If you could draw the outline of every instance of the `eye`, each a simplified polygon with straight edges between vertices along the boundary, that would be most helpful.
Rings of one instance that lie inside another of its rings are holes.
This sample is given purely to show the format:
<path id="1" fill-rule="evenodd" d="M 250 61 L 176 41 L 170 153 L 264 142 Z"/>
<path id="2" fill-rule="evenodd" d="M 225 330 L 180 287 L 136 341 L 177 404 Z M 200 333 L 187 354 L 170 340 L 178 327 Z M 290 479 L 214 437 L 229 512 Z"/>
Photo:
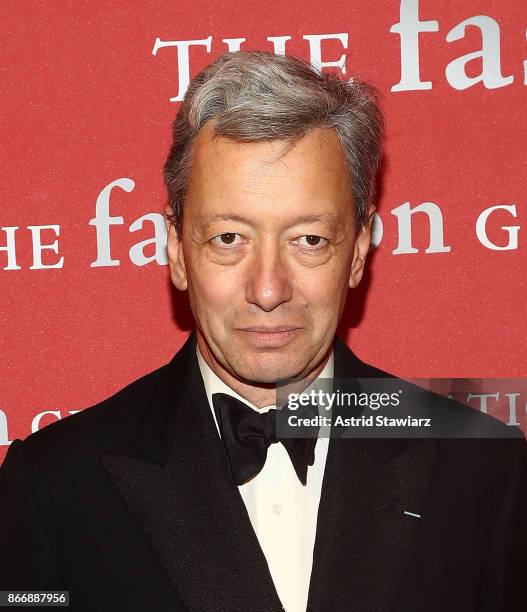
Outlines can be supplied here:
<path id="1" fill-rule="evenodd" d="M 305 235 L 300 237 L 294 242 L 298 244 L 302 247 L 308 250 L 318 250 L 323 248 L 328 243 L 327 239 L 317 235 Z"/>
<path id="2" fill-rule="evenodd" d="M 212 238 L 211 237 L 211 242 L 216 246 L 223 248 L 228 248 L 231 246 L 236 246 L 240 244 L 240 240 L 236 241 L 236 237 L 240 238 L 240 234 L 230 232 L 226 232 L 218 235 Z"/>

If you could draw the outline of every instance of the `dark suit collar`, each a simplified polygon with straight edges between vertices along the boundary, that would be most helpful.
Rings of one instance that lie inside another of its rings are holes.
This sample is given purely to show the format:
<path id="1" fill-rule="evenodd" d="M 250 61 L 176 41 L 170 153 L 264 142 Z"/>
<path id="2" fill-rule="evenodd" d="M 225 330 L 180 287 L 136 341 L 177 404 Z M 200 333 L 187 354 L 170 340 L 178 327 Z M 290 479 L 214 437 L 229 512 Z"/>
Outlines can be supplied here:
<path id="1" fill-rule="evenodd" d="M 159 464 L 166 463 L 174 438 L 177 429 L 184 426 L 193 412 L 206 395 L 197 360 L 196 352 L 197 332 L 193 331 L 180 349 L 165 367 L 153 396 L 150 406 L 146 407 L 136 442 L 136 450 L 144 456 Z"/>

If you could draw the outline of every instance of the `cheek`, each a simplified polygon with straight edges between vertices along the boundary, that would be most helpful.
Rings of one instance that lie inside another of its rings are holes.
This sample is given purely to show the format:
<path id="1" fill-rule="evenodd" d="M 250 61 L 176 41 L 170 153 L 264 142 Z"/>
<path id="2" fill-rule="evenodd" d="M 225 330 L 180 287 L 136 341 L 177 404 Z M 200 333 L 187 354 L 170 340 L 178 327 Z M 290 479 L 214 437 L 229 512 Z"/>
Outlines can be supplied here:
<path id="1" fill-rule="evenodd" d="M 239 282 L 232 275 L 216 270 L 213 273 L 209 270 L 198 267 L 192 267 L 189 277 L 189 290 L 197 310 L 203 313 L 206 311 L 214 317 L 214 313 L 223 314 L 228 310 L 232 309 L 233 305 L 239 301 Z"/>
<path id="2" fill-rule="evenodd" d="M 315 335 L 320 339 L 325 336 L 328 329 L 338 324 L 347 295 L 348 287 L 347 276 L 339 266 L 332 269 L 330 274 L 313 275 L 307 283 L 305 277 L 299 284 L 299 290 L 300 300 L 308 311 L 314 330 Z"/>
<path id="3" fill-rule="evenodd" d="M 342 293 L 347 287 L 347 276 L 341 266 L 328 267 L 316 271 L 312 269 L 308 275 L 304 270 L 298 274 L 295 285 L 299 294 L 304 297 L 305 301 L 313 306 L 319 306 L 322 308 L 336 308 L 338 305 L 338 301 Z"/>

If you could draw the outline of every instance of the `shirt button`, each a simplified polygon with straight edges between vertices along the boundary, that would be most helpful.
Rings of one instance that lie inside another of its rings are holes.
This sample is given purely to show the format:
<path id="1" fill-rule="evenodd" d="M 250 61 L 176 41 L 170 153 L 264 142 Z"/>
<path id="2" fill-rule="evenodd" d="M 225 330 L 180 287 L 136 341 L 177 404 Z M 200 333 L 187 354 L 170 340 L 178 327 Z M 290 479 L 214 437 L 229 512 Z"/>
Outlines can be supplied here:
<path id="1" fill-rule="evenodd" d="M 276 503 L 272 505 L 272 512 L 276 514 L 276 515 L 280 515 L 283 511 L 283 506 L 280 504 Z"/>

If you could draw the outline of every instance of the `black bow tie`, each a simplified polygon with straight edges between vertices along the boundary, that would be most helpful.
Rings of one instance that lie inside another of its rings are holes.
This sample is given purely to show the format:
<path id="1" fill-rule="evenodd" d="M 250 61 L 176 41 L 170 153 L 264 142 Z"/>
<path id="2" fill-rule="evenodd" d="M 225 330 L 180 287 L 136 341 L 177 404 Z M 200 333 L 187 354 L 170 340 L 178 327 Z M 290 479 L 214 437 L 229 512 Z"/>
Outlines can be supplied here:
<path id="1" fill-rule="evenodd" d="M 261 471 L 265 463 L 268 448 L 272 443 L 281 442 L 287 451 L 300 482 L 305 485 L 307 481 L 307 474 L 308 466 L 314 464 L 314 450 L 318 438 L 276 438 L 276 410 L 272 409 L 264 413 L 258 412 L 233 396 L 222 393 L 213 393 L 212 399 L 215 412 L 235 482 L 238 486 L 244 484 Z"/>

